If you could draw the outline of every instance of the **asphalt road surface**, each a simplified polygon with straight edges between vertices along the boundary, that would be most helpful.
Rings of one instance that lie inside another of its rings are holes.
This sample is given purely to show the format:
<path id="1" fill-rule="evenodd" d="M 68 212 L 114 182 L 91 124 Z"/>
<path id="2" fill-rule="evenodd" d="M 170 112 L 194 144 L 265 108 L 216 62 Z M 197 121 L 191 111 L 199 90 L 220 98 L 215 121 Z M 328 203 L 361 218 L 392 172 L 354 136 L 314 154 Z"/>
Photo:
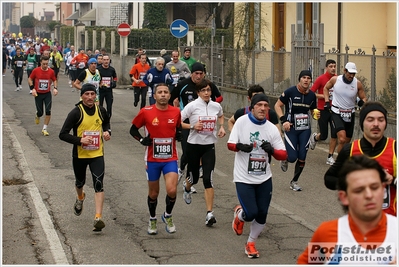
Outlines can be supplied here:
<path id="1" fill-rule="evenodd" d="M 9 70 L 2 79 L 3 93 L 2 109 L 3 129 L 2 133 L 3 149 L 3 214 L 3 245 L 2 264 L 63 264 L 97 264 L 152 265 L 165 264 L 174 265 L 207 264 L 214 265 L 227 264 L 232 265 L 265 264 L 294 264 L 298 256 L 306 246 L 314 230 L 322 221 L 335 218 L 343 214 L 335 193 L 324 187 L 323 176 L 328 167 L 325 162 L 327 154 L 327 144 L 318 144 L 315 150 L 309 151 L 306 165 L 299 181 L 304 191 L 296 192 L 289 189 L 289 183 L 293 175 L 294 164 L 290 164 L 287 173 L 282 172 L 278 161 L 272 160 L 273 184 L 273 195 L 266 226 L 256 244 L 261 258 L 249 259 L 243 251 L 249 232 L 249 222 L 244 227 L 243 236 L 236 236 L 231 228 L 234 207 L 238 202 L 232 180 L 234 153 L 227 149 L 228 134 L 216 144 L 216 166 L 214 180 L 215 191 L 214 212 L 217 222 L 213 227 L 205 227 L 206 213 L 202 183 L 195 185 L 198 193 L 193 195 L 193 202 L 188 206 L 182 198 L 183 190 L 180 183 L 177 202 L 173 211 L 174 220 L 177 230 L 176 234 L 167 234 L 160 217 L 165 207 L 165 193 L 163 179 L 157 208 L 158 224 L 158 235 L 151 236 L 146 233 L 149 216 L 147 204 L 147 186 L 144 167 L 144 148 L 129 135 L 132 118 L 138 113 L 140 107 L 133 107 L 133 91 L 120 88 L 114 89 L 114 98 L 111 140 L 105 143 L 105 199 L 103 216 L 106 226 L 101 233 L 93 233 L 94 205 L 94 194 L 89 170 L 87 174 L 86 198 L 82 215 L 78 217 L 72 212 L 75 199 L 74 179 L 71 156 L 72 145 L 59 140 L 58 134 L 68 113 L 79 100 L 79 95 L 70 89 L 65 75 L 60 74 L 59 85 L 59 95 L 53 98 L 52 118 L 48 130 L 51 136 L 43 136 L 41 132 L 43 117 L 39 126 L 34 123 L 35 107 L 33 98 L 29 93 L 26 74 L 24 78 L 22 91 L 17 92 Z"/>

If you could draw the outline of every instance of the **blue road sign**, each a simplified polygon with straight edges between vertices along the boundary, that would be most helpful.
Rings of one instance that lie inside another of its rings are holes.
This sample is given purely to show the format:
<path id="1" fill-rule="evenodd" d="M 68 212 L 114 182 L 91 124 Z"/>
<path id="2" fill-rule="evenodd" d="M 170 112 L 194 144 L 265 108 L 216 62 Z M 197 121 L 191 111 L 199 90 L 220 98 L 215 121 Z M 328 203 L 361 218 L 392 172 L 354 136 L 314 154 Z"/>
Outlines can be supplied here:
<path id="1" fill-rule="evenodd" d="M 177 19 L 173 21 L 170 26 L 170 31 L 173 36 L 177 38 L 181 38 L 187 35 L 189 28 L 189 27 L 186 21 L 181 19 Z"/>

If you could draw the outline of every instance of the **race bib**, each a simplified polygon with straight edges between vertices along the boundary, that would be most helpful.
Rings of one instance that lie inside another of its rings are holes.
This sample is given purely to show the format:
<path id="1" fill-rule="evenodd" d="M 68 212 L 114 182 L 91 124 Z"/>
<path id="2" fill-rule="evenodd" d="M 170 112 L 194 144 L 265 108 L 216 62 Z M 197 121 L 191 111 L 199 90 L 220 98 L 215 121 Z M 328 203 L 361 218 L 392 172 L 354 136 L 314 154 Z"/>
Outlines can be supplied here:
<path id="1" fill-rule="evenodd" d="M 79 62 L 78 67 L 80 69 L 86 68 L 85 67 L 85 62 Z"/>
<path id="2" fill-rule="evenodd" d="M 34 67 L 34 63 L 32 62 L 28 62 L 27 68 L 29 69 L 33 69 Z"/>
<path id="3" fill-rule="evenodd" d="M 294 126 L 296 130 L 305 130 L 310 128 L 310 123 L 309 116 L 310 115 L 301 113 L 299 114 L 295 114 L 294 117 Z"/>
<path id="4" fill-rule="evenodd" d="M 38 86 L 38 90 L 46 91 L 47 90 L 50 88 L 50 85 L 48 80 L 39 79 Z"/>
<path id="5" fill-rule="evenodd" d="M 173 84 L 177 84 L 179 80 L 180 75 L 178 74 L 172 74 L 171 76 L 173 80 Z"/>
<path id="6" fill-rule="evenodd" d="M 100 132 L 98 131 L 84 131 L 82 136 L 83 138 L 88 136 L 92 136 L 93 143 L 88 145 L 84 145 L 84 144 L 81 145 L 82 149 L 89 150 L 96 150 L 100 148 Z"/>
<path id="7" fill-rule="evenodd" d="M 340 115 L 344 122 L 351 122 L 352 110 L 350 109 L 351 110 L 347 110 L 339 109 L 339 111 Z"/>
<path id="8" fill-rule="evenodd" d="M 143 80 L 146 74 L 146 72 L 141 72 L 139 75 L 139 79 L 142 80 Z"/>
<path id="9" fill-rule="evenodd" d="M 23 67 L 23 61 L 16 61 L 16 66 L 19 67 Z"/>
<path id="10" fill-rule="evenodd" d="M 261 175 L 266 174 L 266 169 L 268 162 L 268 155 L 260 154 L 251 154 L 253 153 L 249 154 L 248 169 L 248 174 L 257 175 Z"/>
<path id="11" fill-rule="evenodd" d="M 216 117 L 214 116 L 199 116 L 199 121 L 203 123 L 203 127 L 201 131 L 198 131 L 199 133 L 204 134 L 209 134 L 207 135 L 213 134 L 213 132 L 216 126 Z"/>
<path id="12" fill-rule="evenodd" d="M 386 185 L 384 189 L 384 197 L 383 201 L 382 208 L 385 209 L 389 208 L 390 204 L 390 185 Z"/>
<path id="13" fill-rule="evenodd" d="M 102 77 L 102 82 L 103 86 L 110 87 L 111 87 L 111 77 Z"/>
<path id="14" fill-rule="evenodd" d="M 173 138 L 154 138 L 153 141 L 153 158 L 164 159 L 172 158 L 173 154 L 173 148 L 172 144 Z"/>

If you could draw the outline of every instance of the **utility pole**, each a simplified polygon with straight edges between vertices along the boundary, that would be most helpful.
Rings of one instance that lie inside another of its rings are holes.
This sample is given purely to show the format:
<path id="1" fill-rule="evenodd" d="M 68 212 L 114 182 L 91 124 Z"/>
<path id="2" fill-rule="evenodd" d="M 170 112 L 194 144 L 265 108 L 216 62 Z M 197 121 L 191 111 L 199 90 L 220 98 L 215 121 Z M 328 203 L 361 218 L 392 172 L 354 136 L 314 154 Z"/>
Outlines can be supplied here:
<path id="1" fill-rule="evenodd" d="M 216 14 L 216 7 L 213 8 L 212 20 L 211 37 L 211 53 L 210 58 L 211 56 L 211 82 L 213 82 L 213 57 L 214 39 L 216 28 L 215 18 Z"/>

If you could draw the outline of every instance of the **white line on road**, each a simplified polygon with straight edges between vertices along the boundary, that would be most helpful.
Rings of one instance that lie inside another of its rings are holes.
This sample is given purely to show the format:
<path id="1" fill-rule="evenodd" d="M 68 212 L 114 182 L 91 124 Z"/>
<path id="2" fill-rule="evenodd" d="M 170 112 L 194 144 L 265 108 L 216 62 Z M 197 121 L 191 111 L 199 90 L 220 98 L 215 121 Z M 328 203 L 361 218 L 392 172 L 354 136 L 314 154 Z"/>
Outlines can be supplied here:
<path id="1" fill-rule="evenodd" d="M 30 193 L 43 229 L 47 237 L 49 244 L 49 248 L 53 256 L 55 264 L 64 265 L 69 265 L 66 255 L 62 247 L 61 242 L 59 238 L 55 229 L 48 211 L 40 195 L 40 193 L 34 181 L 33 176 L 30 170 L 22 149 L 20 144 L 8 123 L 3 123 L 3 125 L 10 134 L 12 145 L 19 157 L 17 160 L 19 161 L 19 165 L 23 173 L 23 178 L 28 182 L 27 187 Z"/>

